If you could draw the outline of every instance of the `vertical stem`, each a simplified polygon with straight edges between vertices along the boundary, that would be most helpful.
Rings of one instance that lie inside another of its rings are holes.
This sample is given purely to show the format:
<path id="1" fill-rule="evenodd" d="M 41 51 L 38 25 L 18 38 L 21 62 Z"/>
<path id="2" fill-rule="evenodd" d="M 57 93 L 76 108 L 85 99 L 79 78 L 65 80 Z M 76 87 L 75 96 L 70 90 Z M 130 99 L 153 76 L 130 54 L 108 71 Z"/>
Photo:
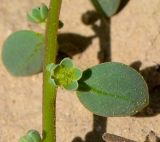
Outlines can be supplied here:
<path id="1" fill-rule="evenodd" d="M 43 103 L 42 107 L 43 119 L 42 117 L 43 125 L 43 142 L 56 142 L 56 89 L 53 85 L 49 83 L 49 79 L 50 79 L 49 73 L 46 69 L 46 66 L 51 63 L 55 62 L 56 58 L 57 50 L 58 50 L 57 43 L 57 32 L 59 21 L 59 15 L 61 4 L 61 0 L 51 0 L 50 3 L 50 7 L 49 11 L 47 24 L 46 31 L 46 35 L 45 54 L 44 60 L 43 77 Z"/>

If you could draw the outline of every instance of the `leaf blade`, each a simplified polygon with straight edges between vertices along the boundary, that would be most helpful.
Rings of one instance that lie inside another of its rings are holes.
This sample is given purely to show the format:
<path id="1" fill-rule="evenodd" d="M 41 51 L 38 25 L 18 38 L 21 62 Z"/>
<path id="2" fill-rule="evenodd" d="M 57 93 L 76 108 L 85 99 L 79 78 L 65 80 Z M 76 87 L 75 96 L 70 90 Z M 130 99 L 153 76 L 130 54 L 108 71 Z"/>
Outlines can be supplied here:
<path id="1" fill-rule="evenodd" d="M 91 0 L 91 1 L 97 10 L 104 15 L 108 17 L 111 17 L 112 16 L 117 12 L 120 5 L 121 0 Z"/>
<path id="2" fill-rule="evenodd" d="M 40 34 L 36 33 L 32 31 L 26 30 L 20 30 L 22 31 L 18 31 L 10 35 L 4 43 L 2 53 L 2 59 L 4 64 L 7 69 L 12 75 L 19 76 L 26 76 L 35 74 L 41 72 L 43 64 L 44 50 L 44 37 Z"/>
<path id="3" fill-rule="evenodd" d="M 84 72 L 82 78 L 79 82 L 79 87 L 80 85 L 79 91 L 77 91 L 77 93 L 78 97 L 84 106 L 94 113 L 98 115 L 105 116 L 121 116 L 132 115 L 139 111 L 147 105 L 149 100 L 148 89 L 146 84 L 141 75 L 134 70 L 127 66 L 120 63 L 116 63 L 110 62 L 111 63 L 106 63 L 95 66 L 89 69 Z"/>

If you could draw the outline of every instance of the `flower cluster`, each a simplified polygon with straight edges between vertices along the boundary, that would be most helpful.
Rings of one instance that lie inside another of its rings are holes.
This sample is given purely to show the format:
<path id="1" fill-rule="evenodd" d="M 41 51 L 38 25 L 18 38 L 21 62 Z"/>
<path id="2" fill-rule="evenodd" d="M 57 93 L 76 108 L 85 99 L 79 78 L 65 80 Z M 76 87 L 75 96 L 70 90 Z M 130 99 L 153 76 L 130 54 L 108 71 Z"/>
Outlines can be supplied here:
<path id="1" fill-rule="evenodd" d="M 56 65 L 52 63 L 47 66 L 47 69 L 50 73 L 50 80 L 53 84 L 55 86 L 61 86 L 68 90 L 76 90 L 78 87 L 78 81 L 82 76 L 82 71 L 76 67 L 75 66 L 72 61 L 72 60 L 68 58 L 64 58 L 60 63 L 61 64 Z"/>

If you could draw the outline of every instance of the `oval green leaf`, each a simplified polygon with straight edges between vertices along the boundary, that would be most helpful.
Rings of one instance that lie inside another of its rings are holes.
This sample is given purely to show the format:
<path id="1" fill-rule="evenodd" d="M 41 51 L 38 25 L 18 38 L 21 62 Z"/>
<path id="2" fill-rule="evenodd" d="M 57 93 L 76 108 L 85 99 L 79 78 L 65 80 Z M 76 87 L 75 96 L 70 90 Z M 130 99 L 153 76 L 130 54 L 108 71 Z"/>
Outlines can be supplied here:
<path id="1" fill-rule="evenodd" d="M 25 76 L 32 75 L 38 73 L 42 71 L 43 62 L 44 54 L 44 38 L 41 34 L 33 32 L 34 31 L 25 30 L 21 30 L 23 31 L 18 31 L 10 35 L 5 42 L 3 46 L 2 55 L 2 59 L 4 64 L 7 69 L 12 75 L 19 76 Z"/>
<path id="2" fill-rule="evenodd" d="M 124 116 L 133 115 L 144 108 L 144 107 L 148 105 L 149 99 L 148 87 L 147 87 L 146 83 L 141 75 L 133 69 L 124 64 L 112 62 L 107 62 L 109 63 L 104 63 L 93 67 L 83 72 L 83 75 L 79 82 L 79 88 L 77 92 L 77 94 L 80 100 L 84 106 L 92 112 L 98 115 L 103 116 Z"/>
<path id="3" fill-rule="evenodd" d="M 108 17 L 111 17 L 112 16 L 117 12 L 120 5 L 121 0 L 91 0 L 91 1 L 97 10 L 104 15 Z"/>

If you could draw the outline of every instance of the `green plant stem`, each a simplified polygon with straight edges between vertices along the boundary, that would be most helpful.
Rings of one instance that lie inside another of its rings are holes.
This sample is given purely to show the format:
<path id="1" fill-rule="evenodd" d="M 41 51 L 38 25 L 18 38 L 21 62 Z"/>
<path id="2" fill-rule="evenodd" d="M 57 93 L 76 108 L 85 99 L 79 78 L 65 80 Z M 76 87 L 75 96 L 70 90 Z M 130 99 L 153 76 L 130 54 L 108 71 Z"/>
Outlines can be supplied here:
<path id="1" fill-rule="evenodd" d="M 57 43 L 57 34 L 59 19 L 59 15 L 61 4 L 61 0 L 51 0 L 50 2 L 50 6 L 49 11 L 47 24 L 46 31 L 46 36 L 45 55 L 43 73 L 43 110 L 43 120 L 42 118 L 43 124 L 43 142 L 56 142 L 56 92 L 57 92 L 55 87 L 49 82 L 50 76 L 49 72 L 46 70 L 46 66 L 51 63 L 55 62 L 56 58 L 57 50 L 58 50 Z"/>

